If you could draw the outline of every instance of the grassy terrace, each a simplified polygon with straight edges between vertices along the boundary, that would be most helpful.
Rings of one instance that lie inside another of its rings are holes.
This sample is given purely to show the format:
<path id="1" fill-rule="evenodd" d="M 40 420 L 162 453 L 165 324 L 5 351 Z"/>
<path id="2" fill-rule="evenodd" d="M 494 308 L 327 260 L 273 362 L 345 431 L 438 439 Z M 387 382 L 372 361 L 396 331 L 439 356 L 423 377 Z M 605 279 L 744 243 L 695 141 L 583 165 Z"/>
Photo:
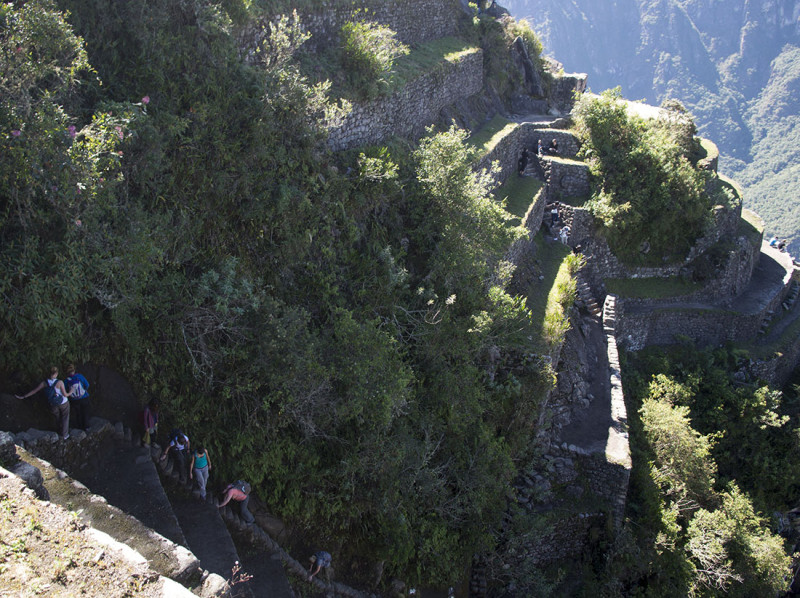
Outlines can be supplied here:
<path id="1" fill-rule="evenodd" d="M 696 163 L 702 160 L 710 160 L 719 157 L 719 151 L 715 143 L 707 139 L 700 137 L 696 138 L 699 143 L 699 146 L 694 156 L 694 161 Z"/>
<path id="2" fill-rule="evenodd" d="M 480 52 L 480 48 L 462 39 L 454 37 L 446 37 L 422 44 L 412 49 L 409 54 L 397 58 L 394 63 L 392 73 L 384 83 L 381 92 L 384 96 L 392 94 L 418 78 L 424 75 L 457 63 L 467 56 Z M 331 96 L 355 100 L 359 97 L 357 91 L 353 89 L 346 72 L 341 63 L 338 48 L 331 48 L 319 53 L 313 54 L 306 52 L 300 54 L 301 70 L 311 80 L 317 82 L 330 79 L 332 85 Z"/>
<path id="3" fill-rule="evenodd" d="M 609 278 L 604 281 L 608 292 L 622 297 L 655 299 L 682 296 L 692 293 L 701 289 L 702 285 L 694 282 L 688 281 L 680 277 L 675 276 L 664 278 L 653 278 L 621 279 Z"/>
<path id="4" fill-rule="evenodd" d="M 506 209 L 516 217 L 512 224 L 516 225 L 520 224 L 534 198 L 543 186 L 542 182 L 532 177 L 524 177 L 512 176 L 501 186 L 494 191 L 494 196 L 498 199 L 507 199 Z"/>
<path id="5" fill-rule="evenodd" d="M 568 328 L 568 313 L 576 295 L 576 284 L 574 276 L 577 270 L 577 264 L 579 257 L 572 254 L 570 248 L 560 243 L 545 240 L 542 234 L 537 234 L 534 239 L 536 246 L 536 267 L 543 279 L 532 281 L 527 292 L 527 306 L 531 310 L 534 337 L 541 344 L 535 348 L 541 351 L 546 351 L 561 341 Z"/>
<path id="6" fill-rule="evenodd" d="M 520 125 L 499 115 L 496 115 L 479 130 L 474 133 L 466 142 L 473 147 L 472 157 L 476 160 L 490 152 L 503 138 Z"/>
<path id="7" fill-rule="evenodd" d="M 453 37 L 446 37 L 424 44 L 419 45 L 408 54 L 397 59 L 394 65 L 394 73 L 390 82 L 390 92 L 397 90 L 419 77 L 445 65 L 458 63 L 467 56 L 480 52 L 480 48 L 461 39 Z"/>

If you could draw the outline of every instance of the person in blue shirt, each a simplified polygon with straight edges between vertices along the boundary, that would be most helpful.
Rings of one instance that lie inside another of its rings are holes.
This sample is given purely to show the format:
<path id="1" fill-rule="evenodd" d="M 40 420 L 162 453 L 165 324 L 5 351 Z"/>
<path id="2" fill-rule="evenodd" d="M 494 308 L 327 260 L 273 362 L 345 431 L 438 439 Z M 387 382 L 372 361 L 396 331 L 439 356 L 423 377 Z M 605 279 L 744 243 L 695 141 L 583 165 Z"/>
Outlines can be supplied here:
<path id="1" fill-rule="evenodd" d="M 66 368 L 67 377 L 64 382 L 64 384 L 70 399 L 71 408 L 76 414 L 76 423 L 78 427 L 84 430 L 88 430 L 88 421 L 90 417 L 89 410 L 89 392 L 88 394 L 89 383 L 85 377 L 81 374 L 76 372 L 75 364 L 71 364 Z"/>
<path id="2" fill-rule="evenodd" d="M 329 570 L 332 560 L 331 555 L 325 551 L 319 551 L 310 557 L 311 564 L 309 570 L 308 582 L 312 581 L 313 578 L 323 567 L 326 571 L 326 577 L 329 576 Z"/>

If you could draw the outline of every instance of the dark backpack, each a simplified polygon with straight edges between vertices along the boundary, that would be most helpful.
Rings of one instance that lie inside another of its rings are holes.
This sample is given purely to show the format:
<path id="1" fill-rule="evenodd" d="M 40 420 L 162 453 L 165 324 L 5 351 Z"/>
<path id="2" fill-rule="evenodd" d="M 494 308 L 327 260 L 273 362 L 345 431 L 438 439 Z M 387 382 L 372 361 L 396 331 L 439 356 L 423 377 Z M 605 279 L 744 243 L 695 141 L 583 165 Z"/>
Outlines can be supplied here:
<path id="1" fill-rule="evenodd" d="M 50 406 L 58 406 L 62 404 L 63 398 L 57 393 L 56 388 L 57 381 L 51 385 L 46 380 L 45 384 L 44 391 L 47 401 Z"/>
<path id="2" fill-rule="evenodd" d="M 246 495 L 249 495 L 251 488 L 250 484 L 247 481 L 237 480 L 233 486 L 238 489 Z"/>

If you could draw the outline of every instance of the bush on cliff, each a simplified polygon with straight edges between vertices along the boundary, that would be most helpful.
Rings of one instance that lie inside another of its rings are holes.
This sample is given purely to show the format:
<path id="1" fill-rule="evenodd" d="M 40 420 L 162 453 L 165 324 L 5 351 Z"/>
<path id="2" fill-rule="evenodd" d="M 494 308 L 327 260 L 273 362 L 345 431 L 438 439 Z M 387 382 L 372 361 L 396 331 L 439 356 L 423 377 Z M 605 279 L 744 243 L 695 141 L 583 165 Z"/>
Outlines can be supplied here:
<path id="1" fill-rule="evenodd" d="M 647 121 L 629 112 L 617 89 L 604 92 L 600 97 L 583 95 L 576 107 L 577 131 L 582 143 L 581 155 L 589 164 L 592 177 L 592 197 L 586 206 L 602 224 L 612 250 L 623 260 L 632 263 L 663 263 L 663 258 L 673 262 L 682 259 L 702 232 L 710 217 L 710 200 L 704 192 L 704 173 L 693 167 L 690 161 L 693 145 L 686 140 L 688 130 L 682 118 L 663 121 Z"/>
<path id="2" fill-rule="evenodd" d="M 387 27 L 364 21 L 345 23 L 341 30 L 342 44 L 342 62 L 346 69 L 351 86 L 362 99 L 371 99 L 379 95 L 382 90 L 387 88 L 395 59 L 410 52 L 409 48 L 398 40 L 394 31 Z"/>

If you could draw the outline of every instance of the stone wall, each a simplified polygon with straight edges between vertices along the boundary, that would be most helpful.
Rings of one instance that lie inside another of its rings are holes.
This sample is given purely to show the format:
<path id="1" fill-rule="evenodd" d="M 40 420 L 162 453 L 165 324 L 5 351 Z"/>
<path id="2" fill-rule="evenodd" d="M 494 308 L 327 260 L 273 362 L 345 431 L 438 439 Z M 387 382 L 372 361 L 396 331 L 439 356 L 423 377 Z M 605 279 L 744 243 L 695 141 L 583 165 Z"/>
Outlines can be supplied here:
<path id="1" fill-rule="evenodd" d="M 322 0 L 314 3 L 313 8 L 298 10 L 298 14 L 305 29 L 312 34 L 309 44 L 316 48 L 325 47 L 338 44 L 341 27 L 346 23 L 352 21 L 364 21 L 373 22 L 386 26 L 395 31 L 399 40 L 407 44 L 419 44 L 454 35 L 458 32 L 459 18 L 466 15 L 461 9 L 459 0 L 409 0 L 398 3 L 381 0 L 353 0 L 346 2 L 331 0 Z M 259 24 L 246 32 L 241 32 L 245 39 L 256 40 L 263 24 Z"/>
<path id="2" fill-rule="evenodd" d="M 770 358 L 753 361 L 748 367 L 749 372 L 754 379 L 762 380 L 774 388 L 783 388 L 791 378 L 797 367 L 800 362 L 800 335 L 785 345 Z"/>
<path id="3" fill-rule="evenodd" d="M 480 50 L 462 56 L 457 62 L 445 62 L 432 72 L 426 73 L 388 97 L 365 103 L 354 104 L 351 113 L 337 126 L 330 130 L 329 145 L 333 150 L 342 150 L 360 146 L 379 143 L 394 136 L 420 137 L 424 132 L 424 128 L 434 122 L 443 108 L 457 101 L 479 93 L 483 87 L 483 56 Z"/>
<path id="4" fill-rule="evenodd" d="M 571 158 L 575 156 L 579 148 L 578 141 L 571 132 L 556 129 L 542 128 L 533 123 L 521 123 L 506 135 L 488 152 L 477 161 L 476 168 L 481 169 L 489 169 L 493 162 L 497 162 L 500 170 L 496 178 L 497 183 L 502 183 L 518 173 L 518 161 L 525 147 L 529 150 L 530 160 L 539 160 L 542 167 L 542 173 L 546 172 L 546 166 L 549 162 L 562 160 L 548 156 L 540 157 L 536 155 L 538 140 L 541 139 L 545 145 L 552 139 L 556 139 L 563 157 Z M 570 161 L 562 161 L 567 164 L 580 164 Z M 556 171 L 565 175 L 560 168 Z M 582 174 L 575 177 L 580 178 Z"/>
<path id="5" fill-rule="evenodd" d="M 547 184 L 548 201 L 560 200 L 569 197 L 588 197 L 590 193 L 589 174 L 589 166 L 585 163 L 553 156 L 543 156 L 538 158 L 542 166 Z"/>
<path id="6" fill-rule="evenodd" d="M 585 92 L 587 84 L 588 75 L 584 73 L 574 73 L 572 74 L 565 74 L 559 77 L 555 77 L 551 86 L 550 93 L 551 105 L 560 113 L 565 114 L 571 111 L 574 104 L 576 94 L 581 94 Z"/>
<path id="7" fill-rule="evenodd" d="M 737 239 L 741 217 L 741 204 L 731 208 L 724 208 L 720 207 L 714 211 L 713 221 L 707 228 L 704 236 L 697 240 L 685 258 L 679 262 L 667 264 L 660 266 L 629 266 L 621 262 L 612 252 L 606 241 L 594 234 L 591 244 L 591 266 L 594 271 L 593 276 L 597 278 L 667 278 L 679 275 L 690 262 L 702 255 L 721 239 L 730 240 Z M 576 213 L 584 208 L 574 208 Z"/>
<path id="8" fill-rule="evenodd" d="M 669 298 L 670 302 L 694 302 L 714 300 L 726 297 L 734 297 L 743 291 L 747 286 L 757 265 L 760 254 L 760 244 L 753 244 L 744 237 L 740 237 L 735 240 L 735 246 L 727 254 L 724 265 L 706 282 L 700 290 L 684 295 L 676 295 Z M 627 297 L 623 300 L 627 306 L 644 306 L 655 307 L 664 303 L 664 299 Z"/>
<path id="9" fill-rule="evenodd" d="M 674 344 L 679 336 L 684 336 L 701 345 L 719 345 L 729 341 L 751 340 L 757 337 L 765 314 L 744 315 L 737 312 L 718 309 L 684 307 L 631 310 L 621 300 L 623 316 L 618 324 L 617 335 L 626 350 L 637 351 L 651 345 L 663 345 Z"/>

